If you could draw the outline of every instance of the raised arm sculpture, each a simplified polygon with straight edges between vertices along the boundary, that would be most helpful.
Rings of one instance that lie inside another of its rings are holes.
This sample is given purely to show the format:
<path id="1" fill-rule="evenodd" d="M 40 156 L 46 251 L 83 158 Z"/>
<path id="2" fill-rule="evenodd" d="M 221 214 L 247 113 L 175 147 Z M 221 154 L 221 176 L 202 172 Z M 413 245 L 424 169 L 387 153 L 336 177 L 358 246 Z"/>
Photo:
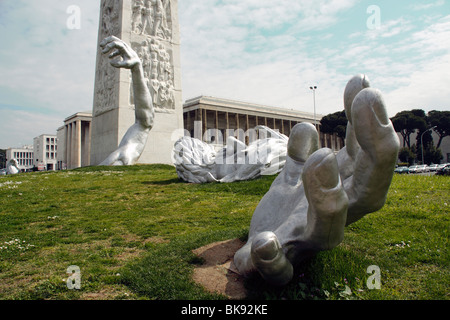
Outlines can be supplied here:
<path id="1" fill-rule="evenodd" d="M 290 135 L 286 162 L 284 167 L 255 210 L 251 222 L 248 241 L 235 255 L 234 262 L 242 276 L 258 271 L 267 282 L 277 285 L 285 285 L 292 279 L 295 265 L 304 258 L 320 251 L 334 248 L 343 240 L 345 227 L 369 213 L 379 210 L 384 205 L 393 174 L 399 147 L 399 140 L 388 117 L 383 99 L 380 91 L 370 88 L 369 82 L 364 75 L 357 75 L 348 82 L 344 94 L 344 103 L 348 122 L 345 147 L 335 156 L 331 149 L 318 147 L 318 133 L 313 125 L 305 123 L 297 124 Z"/>
<path id="2" fill-rule="evenodd" d="M 116 37 L 112 36 L 103 40 L 100 45 L 104 54 L 109 53 L 110 62 L 113 67 L 120 68 L 131 69 L 135 104 L 135 122 L 127 131 L 121 141 L 117 149 L 108 156 L 100 165 L 131 165 L 136 163 L 141 155 L 145 147 L 149 133 L 153 126 L 155 114 L 150 93 L 145 81 L 142 63 L 136 52 L 128 45 Z"/>

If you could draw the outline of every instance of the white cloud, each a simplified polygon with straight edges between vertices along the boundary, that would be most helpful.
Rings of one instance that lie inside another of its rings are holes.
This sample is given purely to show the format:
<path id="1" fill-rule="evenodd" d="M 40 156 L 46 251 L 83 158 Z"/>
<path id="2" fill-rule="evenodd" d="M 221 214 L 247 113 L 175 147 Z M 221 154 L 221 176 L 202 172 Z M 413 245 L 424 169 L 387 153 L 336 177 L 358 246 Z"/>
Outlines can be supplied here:
<path id="1" fill-rule="evenodd" d="M 416 108 L 423 108 L 426 112 L 434 109 L 443 110 L 449 110 L 450 93 L 448 89 L 450 64 L 450 48 L 447 43 L 450 38 L 450 15 L 435 20 L 426 27 L 419 29 L 414 18 L 401 17 L 391 21 L 384 21 L 380 29 L 350 34 L 347 48 L 342 47 L 339 54 L 334 57 L 331 62 L 335 66 L 347 64 L 348 69 L 358 70 L 367 74 L 371 80 L 372 86 L 379 88 L 384 92 L 388 107 L 390 117 L 401 111 Z"/>
<path id="2" fill-rule="evenodd" d="M 248 101 L 281 107 L 296 108 L 312 108 L 312 96 L 308 89 L 311 81 L 324 84 L 321 88 L 322 94 L 316 98 L 322 102 L 323 113 L 334 110 L 341 105 L 341 91 L 333 103 L 332 98 L 341 88 L 326 89 L 334 86 L 326 83 L 337 77 L 322 56 L 308 56 L 308 45 L 316 40 L 308 35 L 307 31 L 324 29 L 338 22 L 339 14 L 355 5 L 356 1 L 352 0 L 342 1 L 328 0 L 312 1 L 270 0 L 246 1 L 230 0 L 211 7 L 211 1 L 195 1 L 195 4 L 179 2 L 180 12 L 182 47 L 183 97 L 188 98 L 203 94 Z M 329 32 L 320 37 L 319 41 L 326 41 L 333 38 L 333 34 Z M 336 51 L 328 50 L 327 54 L 332 55 Z"/>
<path id="3" fill-rule="evenodd" d="M 38 1 L 17 1 L 12 5 L 13 1 L 7 1 L 1 4 L 8 10 L 0 25 L 0 32 L 2 36 L 2 45 L 0 49 L 2 76 L 0 80 L 0 86 L 2 93 L 0 104 L 17 104 L 19 100 L 30 112 L 24 113 L 9 111 L 8 119 L 14 123 L 32 123 L 39 119 L 40 123 L 45 123 L 46 133 L 56 132 L 57 127 L 61 125 L 64 118 L 78 111 L 92 109 L 92 101 L 98 26 L 98 13 L 99 5 L 98 1 L 84 0 L 66 0 L 57 2 L 50 0 Z M 68 30 L 66 22 L 69 16 L 66 11 L 68 5 L 78 5 L 81 10 L 81 30 Z M 6 117 L 1 117 L 0 122 L 0 145 L 7 144 L 12 139 L 9 135 L 11 131 L 6 130 Z M 21 127 L 23 132 L 28 132 L 32 140 L 36 127 L 42 128 L 38 125 Z M 51 110 L 48 116 L 48 121 L 43 119 L 41 109 Z M 11 119 L 12 115 L 17 115 L 18 119 Z"/>
<path id="4" fill-rule="evenodd" d="M 89 17 L 89 13 L 99 5 L 91 1 L 59 1 L 57 5 L 51 0 L 29 1 L 22 5 L 18 5 L 15 10 L 11 11 L 9 17 L 9 24 L 2 29 L 2 34 L 11 34 L 11 38 L 3 42 L 2 51 L 4 72 L 1 80 L 1 85 L 8 86 L 12 88 L 19 86 L 31 89 L 29 94 L 38 102 L 42 99 L 45 104 L 56 104 L 55 100 L 69 94 L 73 86 L 78 86 L 87 79 L 92 78 L 96 52 L 97 32 L 97 25 Z M 74 3 L 79 4 L 86 19 L 82 23 L 80 30 L 68 30 L 66 26 L 67 13 L 65 11 L 68 5 Z M 89 79 L 86 87 L 90 86 Z M 55 96 L 57 92 L 61 93 Z"/>
<path id="5" fill-rule="evenodd" d="M 56 130 L 55 123 L 62 123 L 62 119 L 57 115 L 38 113 L 34 111 L 7 109 L 1 109 L 2 118 L 1 123 L 1 129 L 2 137 L 0 141 L 1 143 L 1 148 L 17 147 L 21 147 L 24 145 L 32 145 L 34 137 L 36 137 L 42 134 L 56 134 Z"/>
<path id="6" fill-rule="evenodd" d="M 433 56 L 440 53 L 450 51 L 449 41 L 450 37 L 450 15 L 448 15 L 436 21 L 427 28 L 420 31 L 414 33 L 410 40 L 409 38 L 410 43 L 404 47 L 408 49 L 414 49 L 420 51 L 422 54 L 421 58 L 428 58 L 429 56 Z"/>
<path id="7" fill-rule="evenodd" d="M 418 108 L 425 110 L 427 112 L 433 110 L 450 110 L 450 91 L 447 89 L 450 82 L 450 75 L 447 70 L 450 70 L 450 54 L 447 55 L 431 61 L 417 70 L 413 71 L 408 78 L 409 82 L 407 85 L 401 86 L 390 92 L 387 99 L 394 108 L 396 112 Z"/>
<path id="8" fill-rule="evenodd" d="M 413 10 L 420 11 L 442 6 L 445 4 L 445 0 L 437 0 L 436 2 L 424 4 L 412 4 L 411 6 Z"/>
<path id="9" fill-rule="evenodd" d="M 376 41 L 385 38 L 390 38 L 399 35 L 405 34 L 410 31 L 414 28 L 412 21 L 407 19 L 403 17 L 397 19 L 384 21 L 380 24 L 379 28 L 369 29 L 365 32 L 357 32 L 350 35 L 349 38 L 357 38 L 358 36 L 362 36 L 363 40 Z"/>
<path id="10" fill-rule="evenodd" d="M 327 31 L 310 36 L 309 30 L 323 30 L 339 22 L 339 14 L 355 5 L 356 1 L 297 1 L 289 7 L 282 1 L 241 1 L 233 0 L 211 10 L 196 2 L 196 6 L 181 5 L 182 36 L 183 95 L 187 98 L 203 94 L 290 108 L 297 108 L 312 112 L 312 96 L 308 86 L 318 84 L 317 99 L 318 113 L 326 114 L 342 109 L 342 94 L 346 83 L 350 77 L 357 73 L 366 73 L 372 81 L 373 86 L 382 89 L 390 102 L 388 111 L 391 115 L 410 107 L 420 107 L 421 101 L 434 101 L 434 108 L 444 105 L 446 93 L 437 94 L 435 86 L 433 91 L 422 90 L 424 79 L 431 80 L 432 76 L 448 79 L 443 70 L 449 70 L 445 57 L 440 55 L 433 59 L 423 57 L 447 50 L 449 35 L 447 29 L 448 18 L 444 18 L 421 30 L 417 30 L 417 25 L 411 17 L 401 16 L 395 19 L 382 22 L 380 29 L 349 34 L 346 42 L 343 38 L 337 47 L 331 47 L 326 41 L 334 39 L 333 34 Z M 431 92 L 440 97 L 430 99 Z M 269 13 L 273 15 L 274 19 L 266 19 Z M 189 21 L 198 21 L 194 25 Z"/>
<path id="11" fill-rule="evenodd" d="M 450 91 L 447 86 L 450 82 L 450 48 L 448 45 L 448 39 L 450 39 L 450 15 L 442 18 L 423 30 L 413 33 L 398 50 L 411 57 L 399 65 L 406 70 L 407 63 L 410 63 L 407 75 L 403 74 L 399 77 L 405 85 L 399 87 L 389 93 L 389 100 L 398 108 L 396 112 L 406 109 L 421 108 L 426 111 L 435 110 L 450 110 Z"/>

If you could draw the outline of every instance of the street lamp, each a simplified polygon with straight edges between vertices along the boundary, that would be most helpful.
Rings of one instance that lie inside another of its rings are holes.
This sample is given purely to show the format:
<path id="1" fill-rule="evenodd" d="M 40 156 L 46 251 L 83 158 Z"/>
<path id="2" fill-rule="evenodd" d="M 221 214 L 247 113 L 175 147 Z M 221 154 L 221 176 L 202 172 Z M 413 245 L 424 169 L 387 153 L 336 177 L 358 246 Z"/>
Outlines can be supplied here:
<path id="1" fill-rule="evenodd" d="M 423 135 L 428 131 L 435 129 L 438 126 L 434 126 L 434 127 L 428 129 L 424 131 L 421 135 L 421 143 L 422 159 L 422 165 L 424 164 L 424 160 L 423 145 Z"/>
<path id="2" fill-rule="evenodd" d="M 317 130 L 316 119 L 316 107 L 315 96 L 315 92 L 317 88 L 317 86 L 311 86 L 310 88 L 313 92 L 314 109 L 314 125 L 316 128 Z"/>

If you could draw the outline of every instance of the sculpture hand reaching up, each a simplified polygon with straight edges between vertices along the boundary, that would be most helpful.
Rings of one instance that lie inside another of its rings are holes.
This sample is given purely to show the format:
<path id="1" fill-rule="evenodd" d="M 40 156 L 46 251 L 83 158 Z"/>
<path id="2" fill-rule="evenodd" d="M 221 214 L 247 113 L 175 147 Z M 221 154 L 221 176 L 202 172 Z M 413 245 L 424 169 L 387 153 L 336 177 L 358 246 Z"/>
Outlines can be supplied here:
<path id="1" fill-rule="evenodd" d="M 377 90 L 370 88 L 369 82 L 364 75 L 357 75 L 348 82 L 344 94 L 344 103 L 348 122 L 345 147 L 335 156 L 332 150 L 325 148 L 319 149 L 318 134 L 315 127 L 308 123 L 297 124 L 291 132 L 288 144 L 288 155 L 284 167 L 256 208 L 251 221 L 248 242 L 235 254 L 234 264 L 243 276 L 258 271 L 267 282 L 277 285 L 285 285 L 292 279 L 295 265 L 303 259 L 319 251 L 335 248 L 343 239 L 345 226 L 357 221 L 365 215 L 378 210 L 384 205 L 393 174 L 399 147 L 399 140 L 387 114 L 386 109 L 381 93 Z"/>
<path id="2" fill-rule="evenodd" d="M 153 126 L 155 114 L 151 97 L 149 90 L 146 84 L 141 60 L 135 51 L 127 44 L 116 37 L 112 36 L 103 40 L 100 45 L 104 54 L 109 53 L 110 62 L 113 67 L 131 69 L 134 94 L 135 108 L 135 122 L 127 131 L 117 149 L 108 156 L 100 165 L 131 165 L 136 163 L 141 155 L 145 147 L 149 133 Z"/>
<path id="3" fill-rule="evenodd" d="M 141 61 L 137 53 L 126 43 L 120 39 L 114 36 L 105 38 L 100 44 L 101 49 L 102 47 L 102 53 L 105 54 L 110 53 L 108 57 L 111 59 L 118 58 L 110 61 L 111 65 L 117 68 L 121 68 L 132 69 L 137 66 L 141 65 Z M 113 50 L 112 54 L 110 52 Z"/>

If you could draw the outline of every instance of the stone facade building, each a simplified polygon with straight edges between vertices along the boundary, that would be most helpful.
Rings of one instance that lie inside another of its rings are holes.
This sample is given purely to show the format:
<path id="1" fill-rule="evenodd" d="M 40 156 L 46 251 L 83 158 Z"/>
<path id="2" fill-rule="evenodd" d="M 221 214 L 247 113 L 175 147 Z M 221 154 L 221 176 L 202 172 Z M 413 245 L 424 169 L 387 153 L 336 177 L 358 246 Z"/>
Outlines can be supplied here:
<path id="1" fill-rule="evenodd" d="M 341 140 L 336 135 L 332 135 L 320 133 L 320 120 L 323 115 L 318 115 L 314 118 L 315 114 L 296 110 L 273 107 L 238 101 L 207 96 L 201 96 L 186 101 L 184 105 L 184 128 L 192 137 L 199 138 L 206 142 L 220 144 L 226 141 L 227 136 L 232 133 L 239 139 L 248 143 L 249 135 L 245 133 L 249 130 L 253 129 L 258 125 L 263 125 L 280 132 L 289 137 L 291 129 L 298 123 L 303 122 L 315 123 L 319 131 L 321 147 L 327 147 L 335 151 L 340 150 L 343 146 Z M 217 141 L 217 137 L 221 137 L 223 141 Z M 242 137 L 235 135 L 247 135 Z"/>
<path id="2" fill-rule="evenodd" d="M 24 171 L 32 169 L 34 166 L 34 153 L 33 146 L 24 146 L 21 148 L 8 148 L 6 151 L 6 163 L 10 160 L 15 159 L 17 160 L 19 167 L 19 169 Z"/>
<path id="3" fill-rule="evenodd" d="M 56 165 L 57 161 L 57 136 L 50 134 L 43 134 L 39 136 L 34 138 L 34 167 L 38 168 L 39 171 L 46 170 L 53 171 L 57 169 Z"/>
<path id="4" fill-rule="evenodd" d="M 60 127 L 57 132 L 58 140 L 58 150 L 59 150 L 57 162 L 57 166 L 59 170 L 64 169 L 71 169 L 81 167 L 89 166 L 90 164 L 91 127 L 92 116 L 92 112 L 80 112 L 66 118 L 64 121 L 64 126 Z"/>

